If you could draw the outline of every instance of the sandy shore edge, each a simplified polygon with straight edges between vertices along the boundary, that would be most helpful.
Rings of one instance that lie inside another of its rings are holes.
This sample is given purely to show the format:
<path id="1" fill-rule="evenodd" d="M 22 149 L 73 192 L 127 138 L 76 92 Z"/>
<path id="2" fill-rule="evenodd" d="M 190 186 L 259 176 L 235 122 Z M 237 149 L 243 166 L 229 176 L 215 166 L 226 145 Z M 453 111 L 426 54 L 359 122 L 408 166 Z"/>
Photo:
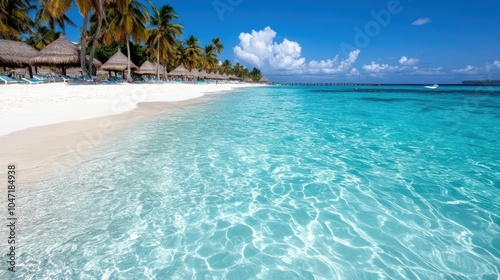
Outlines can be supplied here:
<path id="1" fill-rule="evenodd" d="M 17 94 L 11 92 L 9 97 L 12 105 L 20 107 L 7 113 L 0 114 L 0 122 L 8 122 L 10 118 L 24 114 L 27 124 L 8 127 L 14 131 L 0 137 L 0 168 L 4 169 L 0 173 L 6 173 L 8 164 L 15 164 L 19 174 L 18 178 L 23 186 L 57 176 L 64 176 L 61 172 L 76 164 L 96 147 L 107 142 L 127 124 L 148 117 L 169 112 L 188 106 L 205 102 L 225 93 L 242 88 L 248 85 L 173 85 L 167 84 L 163 93 L 155 93 L 138 96 L 132 92 L 125 94 L 117 92 L 113 89 L 106 94 L 107 88 L 100 88 L 101 92 L 93 99 L 85 93 L 80 92 L 65 100 L 60 101 L 60 96 L 67 97 L 59 91 L 62 85 L 55 86 L 54 92 L 46 94 L 48 99 L 52 99 L 52 103 L 47 103 L 38 96 L 29 103 L 18 99 L 34 94 L 22 92 Z M 78 113 L 65 117 L 63 113 L 76 108 L 79 104 L 83 104 Z M 41 122 L 30 121 L 44 113 L 48 114 L 52 117 Z M 117 104 L 118 99 L 122 107 L 118 114 L 113 106 L 105 109 L 105 105 Z M 100 104 L 96 112 L 92 112 L 92 107 L 88 104 Z M 158 90 L 160 84 L 149 88 L 149 90 Z M 0 193 L 5 193 L 6 189 L 1 188 Z M 85 86 L 91 89 L 95 86 Z M 52 108 L 59 108 L 52 112 Z M 141 91 L 145 90 L 142 86 Z"/>

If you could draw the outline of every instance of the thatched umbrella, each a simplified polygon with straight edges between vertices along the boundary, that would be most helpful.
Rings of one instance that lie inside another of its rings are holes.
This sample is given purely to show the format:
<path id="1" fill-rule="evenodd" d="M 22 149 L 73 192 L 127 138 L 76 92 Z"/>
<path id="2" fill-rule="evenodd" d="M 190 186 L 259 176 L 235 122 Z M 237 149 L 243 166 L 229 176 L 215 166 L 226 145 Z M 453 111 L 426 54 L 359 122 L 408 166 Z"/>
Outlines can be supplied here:
<path id="1" fill-rule="evenodd" d="M 264 76 L 263 75 L 259 81 L 259 83 L 268 83 L 269 82 L 267 78 Z"/>
<path id="2" fill-rule="evenodd" d="M 214 79 L 221 80 L 223 80 L 224 79 L 222 75 L 220 73 L 216 72 L 215 74 L 214 72 Z"/>
<path id="3" fill-rule="evenodd" d="M 200 72 L 197 68 L 193 68 L 192 70 L 191 68 L 190 75 L 194 77 L 192 78 L 200 78 Z"/>
<path id="4" fill-rule="evenodd" d="M 222 79 L 227 80 L 229 80 L 229 75 L 228 77 L 227 73 L 225 73 L 222 75 Z"/>
<path id="5" fill-rule="evenodd" d="M 123 72 L 127 69 L 128 63 L 128 58 L 119 50 L 117 50 L 117 52 L 103 64 L 100 68 L 102 70 L 112 71 L 119 72 Z M 130 67 L 135 70 L 139 68 L 134 63 L 130 62 Z"/>
<path id="6" fill-rule="evenodd" d="M 215 72 L 211 73 L 208 73 L 205 75 L 206 79 L 210 79 L 212 80 L 217 78 L 217 76 Z"/>
<path id="7" fill-rule="evenodd" d="M 203 70 L 199 72 L 198 77 L 204 79 L 209 77 L 209 75 L 206 70 Z"/>
<path id="8" fill-rule="evenodd" d="M 188 76 L 190 74 L 189 70 L 186 69 L 182 63 L 181 65 L 180 65 L 169 73 L 167 73 L 171 76 L 175 76 L 179 77 Z"/>
<path id="9" fill-rule="evenodd" d="M 50 44 L 44 47 L 37 55 L 33 56 L 30 60 L 30 64 L 36 66 L 45 66 L 52 65 L 61 66 L 63 75 L 67 74 L 66 73 L 66 67 L 76 66 L 80 66 L 80 51 L 78 47 L 68 40 L 61 34 L 59 38 Z"/>
<path id="10" fill-rule="evenodd" d="M 30 77 L 32 77 L 32 70 L 29 62 L 30 58 L 38 54 L 38 51 L 24 42 L 0 39 L 0 65 L 6 67 L 29 67 Z"/>
<path id="11" fill-rule="evenodd" d="M 157 69 L 155 65 L 148 61 L 146 61 L 140 66 L 139 70 L 135 71 L 137 74 L 146 75 L 154 75 L 157 73 Z"/>
<path id="12" fill-rule="evenodd" d="M 240 78 L 235 75 L 231 75 L 230 74 L 229 79 L 234 80 L 242 80 Z"/>

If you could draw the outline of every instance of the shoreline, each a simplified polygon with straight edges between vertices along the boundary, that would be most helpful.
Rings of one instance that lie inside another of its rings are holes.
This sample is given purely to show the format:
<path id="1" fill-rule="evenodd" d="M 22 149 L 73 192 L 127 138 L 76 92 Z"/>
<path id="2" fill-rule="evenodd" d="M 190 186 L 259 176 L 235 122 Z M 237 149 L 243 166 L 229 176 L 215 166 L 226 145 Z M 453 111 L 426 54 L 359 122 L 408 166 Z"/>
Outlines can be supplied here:
<path id="1" fill-rule="evenodd" d="M 63 83 L 50 83 L 38 85 L 0 85 L 0 138 L 14 132 L 29 128 L 58 123 L 106 116 L 124 113 L 136 109 L 139 103 L 156 102 L 178 102 L 200 97 L 210 93 L 229 91 L 240 88 L 255 86 L 248 84 L 183 84 L 179 83 L 165 84 L 127 84 L 105 85 L 74 85 Z"/>
<path id="2" fill-rule="evenodd" d="M 47 179 L 56 176 L 64 176 L 59 173 L 80 162 L 98 146 L 107 143 L 129 123 L 139 121 L 147 117 L 168 113 L 180 108 L 206 102 L 225 93 L 234 91 L 250 85 L 224 84 L 224 86 L 217 85 L 215 89 L 209 85 L 179 85 L 180 87 L 170 87 L 167 93 L 152 94 L 143 99 L 131 94 L 122 94 L 118 100 L 123 101 L 121 97 L 138 99 L 128 99 L 128 104 L 122 102 L 122 107 L 127 109 L 120 113 L 102 114 L 112 112 L 104 110 L 98 111 L 100 115 L 94 118 L 92 114 L 75 114 L 86 118 L 72 119 L 76 116 L 72 115 L 68 118 L 61 117 L 60 113 L 73 109 L 74 102 L 61 102 L 56 106 L 62 109 L 51 116 L 60 122 L 37 125 L 16 130 L 5 135 L 0 135 L 0 153 L 2 157 L 0 164 L 5 167 L 9 164 L 16 164 L 19 172 L 18 182 L 23 187 L 33 182 Z M 29 105 L 18 111 L 24 111 L 26 115 L 36 118 L 41 113 L 46 113 L 55 106 L 51 103 L 50 106 L 40 106 L 41 110 L 34 110 Z M 16 115 L 15 111 L 10 114 L 0 114 L 0 123 L 6 121 L 5 115 L 12 117 Z M 171 93 L 176 88 L 183 91 L 182 93 Z M 111 104 L 109 100 L 101 100 L 101 104 Z M 80 113 L 92 108 L 85 105 Z M 88 98 L 84 98 L 81 102 L 87 105 Z M 167 87 L 171 84 L 160 84 Z M 95 85 L 87 85 L 89 89 Z M 0 190 L 1 194 L 7 190 Z M 0 174 L 7 171 L 1 170 Z M 28 122 L 31 126 L 34 122 Z M 35 89 L 38 85 L 30 88 Z"/>

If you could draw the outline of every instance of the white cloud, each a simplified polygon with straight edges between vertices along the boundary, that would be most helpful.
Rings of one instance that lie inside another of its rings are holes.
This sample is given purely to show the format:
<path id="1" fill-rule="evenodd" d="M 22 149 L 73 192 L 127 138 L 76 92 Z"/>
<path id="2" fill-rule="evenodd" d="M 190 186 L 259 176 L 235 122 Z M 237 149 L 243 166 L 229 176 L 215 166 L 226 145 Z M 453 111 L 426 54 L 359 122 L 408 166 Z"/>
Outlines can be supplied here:
<path id="1" fill-rule="evenodd" d="M 416 66 L 415 66 L 411 69 L 410 73 L 416 75 L 443 75 L 447 73 L 443 72 L 443 67 L 434 67 L 420 68 Z"/>
<path id="2" fill-rule="evenodd" d="M 301 51 L 301 47 L 298 43 L 284 39 L 282 43 L 277 43 L 273 41 L 276 36 L 276 32 L 269 27 L 267 27 L 263 30 L 259 31 L 252 30 L 252 34 L 246 33 L 241 33 L 239 36 L 240 42 L 238 46 L 234 47 L 234 52 L 238 59 L 264 69 L 270 67 L 278 69 L 296 69 L 302 67 L 305 62 L 305 59 L 300 57 Z"/>
<path id="3" fill-rule="evenodd" d="M 406 56 L 402 56 L 400 60 L 399 61 L 400 64 L 403 65 L 407 66 L 411 66 L 415 65 L 419 63 L 419 59 L 411 58 L 407 58 Z"/>
<path id="4" fill-rule="evenodd" d="M 402 56 L 399 60 L 399 65 L 392 66 L 388 64 L 379 64 L 372 61 L 371 64 L 362 66 L 362 69 L 370 73 L 394 72 L 399 72 L 407 70 L 416 69 L 418 69 L 418 67 L 410 67 L 408 66 L 413 66 L 419 63 L 419 59 L 413 58 L 409 58 L 406 56 Z"/>
<path id="5" fill-rule="evenodd" d="M 382 77 L 388 73 L 402 73 L 410 75 L 440 75 L 444 74 L 442 67 L 438 67 L 432 68 L 433 67 L 422 68 L 415 66 L 419 61 L 419 59 L 411 58 L 405 57 L 407 56 L 402 56 L 399 61 L 399 65 L 379 64 L 372 61 L 371 64 L 363 65 L 362 69 L 366 72 L 373 77 Z"/>
<path id="6" fill-rule="evenodd" d="M 372 61 L 370 65 L 365 65 L 361 68 L 364 70 L 370 73 L 371 73 L 392 72 L 396 70 L 398 70 L 398 66 L 390 66 L 387 64 L 378 64 L 373 61 Z"/>
<path id="7" fill-rule="evenodd" d="M 497 73 L 499 68 L 500 70 L 500 61 L 496 60 L 493 60 L 495 61 L 485 63 L 483 66 L 478 66 L 468 65 L 464 68 L 452 70 L 453 73 L 471 75 L 483 75 L 492 74 L 493 72 Z"/>
<path id="8" fill-rule="evenodd" d="M 360 50 L 355 50 L 350 53 L 348 58 L 344 60 L 339 61 L 338 54 L 334 59 L 330 59 L 318 61 L 313 60 L 308 63 L 308 68 L 303 70 L 307 70 L 315 72 L 319 72 L 329 74 L 345 73 L 349 73 L 353 69 L 352 66 L 355 62 L 359 56 Z"/>
<path id="9" fill-rule="evenodd" d="M 417 21 L 412 22 L 412 25 L 418 26 L 426 24 L 431 22 L 431 18 L 420 18 L 416 20 Z"/>
<path id="10" fill-rule="evenodd" d="M 471 65 L 469 65 L 465 67 L 466 68 L 452 70 L 452 72 L 456 73 L 463 74 L 473 75 L 478 73 L 478 69 L 475 67 Z"/>
<path id="11" fill-rule="evenodd" d="M 491 72 L 489 71 L 494 71 L 498 69 L 500 69 L 500 61 L 496 60 L 490 63 L 487 63 L 485 67 L 486 67 L 486 71 Z"/>
<path id="12" fill-rule="evenodd" d="M 239 45 L 233 48 L 236 58 L 242 62 L 247 63 L 260 68 L 264 71 L 271 72 L 276 71 L 276 72 L 292 74 L 353 74 L 352 67 L 359 55 L 360 50 L 355 50 L 350 53 L 348 59 L 340 60 L 337 54 L 333 59 L 313 60 L 307 63 L 305 58 L 301 57 L 301 47 L 299 43 L 285 39 L 281 43 L 275 42 L 276 32 L 268 26 L 262 30 L 258 31 L 252 30 L 252 33 L 241 33 L 239 36 L 240 41 Z"/>

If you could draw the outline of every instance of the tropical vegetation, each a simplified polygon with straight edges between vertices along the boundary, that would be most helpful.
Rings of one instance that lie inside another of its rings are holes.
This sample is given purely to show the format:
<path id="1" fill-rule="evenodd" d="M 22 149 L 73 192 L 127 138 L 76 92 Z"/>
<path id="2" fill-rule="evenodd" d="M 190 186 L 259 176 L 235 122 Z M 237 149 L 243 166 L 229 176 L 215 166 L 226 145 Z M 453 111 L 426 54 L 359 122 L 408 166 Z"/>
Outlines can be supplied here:
<path id="1" fill-rule="evenodd" d="M 183 24 L 178 22 L 179 16 L 173 7 L 169 5 L 164 5 L 157 7 L 149 0 L 0 0 L 0 39 L 22 40 L 37 49 L 41 49 L 55 40 L 63 33 L 68 25 L 76 26 L 75 20 L 68 17 L 68 10 L 72 7 L 76 7 L 82 16 L 80 28 L 81 32 L 79 46 L 81 50 L 81 66 L 83 73 L 91 73 L 94 57 L 104 62 L 111 57 L 118 49 L 127 54 L 129 60 L 138 65 L 148 60 L 156 65 L 158 78 L 163 69 L 170 71 L 182 64 L 188 69 L 203 69 L 209 72 L 218 72 L 222 74 L 235 75 L 241 78 L 250 78 L 256 81 L 260 79 L 262 75 L 260 70 L 255 68 L 250 71 L 239 63 L 233 65 L 228 59 L 220 62 L 219 57 L 225 47 L 220 38 L 214 38 L 205 45 L 193 35 L 186 36 L 183 40 Z M 129 64 L 126 76 L 130 79 L 131 69 Z M 89 59 L 84 59 L 87 54 Z"/>

